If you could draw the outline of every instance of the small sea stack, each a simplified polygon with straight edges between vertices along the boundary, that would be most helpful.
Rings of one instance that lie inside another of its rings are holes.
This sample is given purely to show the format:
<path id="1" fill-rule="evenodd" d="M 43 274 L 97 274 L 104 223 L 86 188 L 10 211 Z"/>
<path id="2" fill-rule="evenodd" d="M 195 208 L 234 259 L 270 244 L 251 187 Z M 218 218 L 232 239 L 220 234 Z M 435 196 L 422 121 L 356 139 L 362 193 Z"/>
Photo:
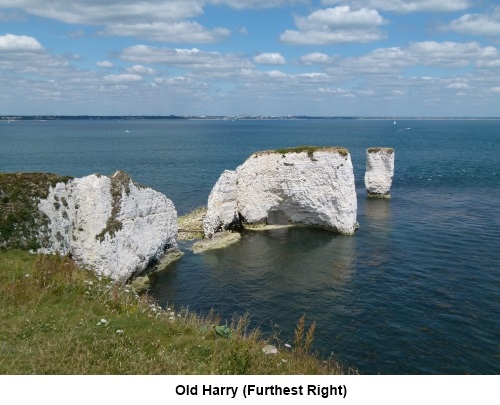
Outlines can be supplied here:
<path id="1" fill-rule="evenodd" d="M 390 191 L 394 170 L 394 160 L 395 156 L 393 148 L 381 147 L 374 147 L 366 149 L 366 171 L 364 179 L 368 197 L 373 198 L 391 198 Z"/>

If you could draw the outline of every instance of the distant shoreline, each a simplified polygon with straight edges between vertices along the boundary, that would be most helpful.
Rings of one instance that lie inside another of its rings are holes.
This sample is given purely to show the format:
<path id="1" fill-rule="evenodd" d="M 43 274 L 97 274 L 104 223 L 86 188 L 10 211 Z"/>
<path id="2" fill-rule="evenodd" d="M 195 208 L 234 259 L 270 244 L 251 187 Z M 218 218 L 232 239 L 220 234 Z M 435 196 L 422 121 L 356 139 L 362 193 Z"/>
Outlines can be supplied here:
<path id="1" fill-rule="evenodd" d="M 280 116 L 245 115 L 229 116 L 217 116 L 203 115 L 199 116 L 193 115 L 180 116 L 176 115 L 167 115 L 163 116 L 157 115 L 139 115 L 133 116 L 129 115 L 121 116 L 114 115 L 108 116 L 86 115 L 6 115 L 0 116 L 0 122 L 31 121 L 88 120 L 185 120 L 218 120 L 225 121 L 248 120 L 393 120 L 397 122 L 399 120 L 465 120 L 500 120 L 500 117 L 409 117 L 403 116 L 399 117 L 365 116 L 296 116 L 289 115 Z"/>

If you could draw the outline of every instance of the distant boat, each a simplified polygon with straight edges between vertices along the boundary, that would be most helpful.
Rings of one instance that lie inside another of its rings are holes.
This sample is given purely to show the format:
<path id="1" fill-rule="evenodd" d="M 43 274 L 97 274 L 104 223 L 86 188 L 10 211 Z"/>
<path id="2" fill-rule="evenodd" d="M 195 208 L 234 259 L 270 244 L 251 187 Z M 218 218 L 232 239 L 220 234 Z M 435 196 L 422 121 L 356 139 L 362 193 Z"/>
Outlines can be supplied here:
<path id="1" fill-rule="evenodd" d="M 396 125 L 396 121 L 394 121 L 394 125 Z"/>

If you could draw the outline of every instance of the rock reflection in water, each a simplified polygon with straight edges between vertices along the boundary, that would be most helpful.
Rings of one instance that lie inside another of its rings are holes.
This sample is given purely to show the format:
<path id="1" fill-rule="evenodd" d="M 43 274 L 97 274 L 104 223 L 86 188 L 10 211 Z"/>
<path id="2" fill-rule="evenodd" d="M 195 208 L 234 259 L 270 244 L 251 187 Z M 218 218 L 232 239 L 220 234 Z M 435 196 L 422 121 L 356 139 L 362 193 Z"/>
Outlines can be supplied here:
<path id="1" fill-rule="evenodd" d="M 356 236 L 337 235 L 326 230 L 290 227 L 261 231 L 244 231 L 240 242 L 222 249 L 208 251 L 202 254 L 192 254 L 187 245 L 184 257 L 168 269 L 152 276 L 152 295 L 160 299 L 162 304 L 175 303 L 176 306 L 188 306 L 193 309 L 205 312 L 213 308 L 224 316 L 229 317 L 235 313 L 250 313 L 253 319 L 257 319 L 264 325 L 271 320 L 293 327 L 303 313 L 314 314 L 314 319 L 321 319 L 320 312 L 331 311 L 340 295 L 345 292 L 345 285 L 350 282 L 354 269 L 354 260 L 356 253 Z"/>
<path id="2" fill-rule="evenodd" d="M 366 251 L 359 259 L 362 261 L 367 261 L 366 265 L 378 267 L 387 262 L 391 256 L 391 234 L 392 228 L 391 203 L 391 199 L 366 199 L 360 212 L 365 214 L 360 220 L 362 223 L 361 228 L 358 232 L 363 236 L 369 237 L 370 243 L 365 247 Z"/>
<path id="3" fill-rule="evenodd" d="M 296 228 L 292 227 L 260 231 L 247 231 L 239 244 L 224 249 L 207 252 L 205 258 L 222 282 L 235 283 L 233 276 L 237 277 L 243 288 L 245 284 L 254 282 L 263 284 L 268 294 L 303 291 L 321 286 L 332 286 L 339 287 L 348 280 L 352 272 L 355 253 L 355 238 L 351 236 L 336 235 L 327 231 L 315 229 Z M 228 270 L 238 268 L 237 273 Z M 263 294 L 259 290 L 258 295 Z"/>

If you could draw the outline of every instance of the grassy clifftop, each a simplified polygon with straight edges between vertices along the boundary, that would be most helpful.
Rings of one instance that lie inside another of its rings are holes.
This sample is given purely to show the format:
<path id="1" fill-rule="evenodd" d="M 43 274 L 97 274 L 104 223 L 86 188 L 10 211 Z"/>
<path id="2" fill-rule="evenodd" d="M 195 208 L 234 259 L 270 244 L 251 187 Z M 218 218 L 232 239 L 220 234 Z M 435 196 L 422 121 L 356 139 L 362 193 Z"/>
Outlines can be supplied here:
<path id="1" fill-rule="evenodd" d="M 303 320 L 298 324 L 295 339 L 291 336 L 292 349 L 278 344 L 278 354 L 265 354 L 262 350 L 268 342 L 255 330 L 248 330 L 248 321 L 245 317 L 234 319 L 232 323 L 222 325 L 215 313 L 202 317 L 187 311 L 171 308 L 161 308 L 146 296 L 139 296 L 129 287 L 78 269 L 68 257 L 36 255 L 14 250 L 0 250 L 0 367 L 0 374 L 338 374 L 349 371 L 334 361 L 321 361 L 307 353 L 312 337 L 311 326 L 308 333 Z"/>

